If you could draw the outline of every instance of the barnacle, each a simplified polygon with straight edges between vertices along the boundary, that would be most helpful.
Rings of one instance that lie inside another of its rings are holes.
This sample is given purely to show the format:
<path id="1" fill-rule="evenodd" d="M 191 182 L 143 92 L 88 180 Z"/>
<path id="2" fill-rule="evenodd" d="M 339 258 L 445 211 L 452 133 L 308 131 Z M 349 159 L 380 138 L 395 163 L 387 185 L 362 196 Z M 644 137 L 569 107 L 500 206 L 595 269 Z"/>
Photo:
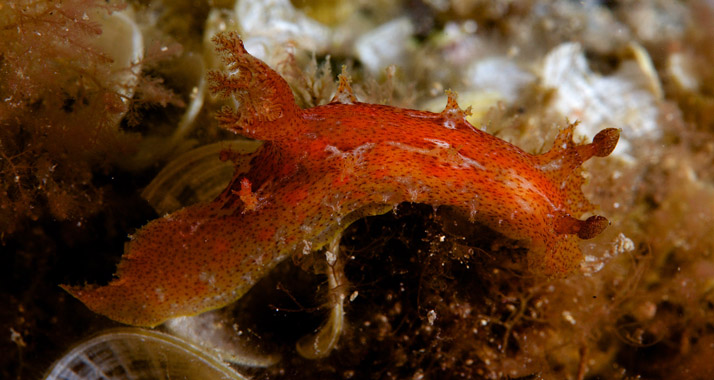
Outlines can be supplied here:
<path id="1" fill-rule="evenodd" d="M 43 377 L 47 380 L 74 379 L 79 380 L 89 380 L 109 377 L 114 378 L 146 379 L 169 378 L 176 378 L 200 380 L 206 379 L 235 380 L 248 379 L 232 369 L 224 363 L 188 342 L 167 334 L 134 328 L 122 328 L 105 331 L 75 346 L 55 363 Z"/>

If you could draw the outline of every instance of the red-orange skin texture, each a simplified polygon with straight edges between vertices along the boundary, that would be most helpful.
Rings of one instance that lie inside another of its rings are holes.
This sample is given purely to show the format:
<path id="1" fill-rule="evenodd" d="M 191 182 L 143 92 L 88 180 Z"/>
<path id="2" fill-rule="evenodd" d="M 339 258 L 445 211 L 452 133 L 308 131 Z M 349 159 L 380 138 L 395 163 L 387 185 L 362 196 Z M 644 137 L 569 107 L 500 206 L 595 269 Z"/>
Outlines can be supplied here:
<path id="1" fill-rule="evenodd" d="M 64 287 L 93 310 L 121 322 L 152 327 L 174 316 L 191 315 L 223 306 L 241 297 L 251 286 L 282 260 L 297 252 L 308 252 L 322 247 L 351 222 L 365 215 L 385 213 L 405 201 L 457 208 L 475 222 L 483 223 L 513 239 L 529 242 L 529 267 L 535 272 L 560 276 L 578 267 L 582 256 L 577 244 L 580 237 L 590 238 L 602 230 L 607 223 L 601 216 L 584 221 L 574 219 L 592 208 L 581 192 L 580 164 L 592 156 L 606 156 L 613 150 L 620 132 L 611 128 L 600 133 L 592 144 L 576 145 L 572 142 L 572 125 L 561 132 L 552 150 L 542 155 L 533 155 L 469 125 L 452 95 L 442 114 L 355 102 L 345 76 L 341 77 L 340 90 L 331 104 L 300 111 L 286 82 L 264 63 L 249 55 L 236 35 L 224 34 L 214 39 L 228 58 L 230 74 L 211 73 L 214 91 L 235 97 L 241 104 L 239 111 L 224 110 L 218 116 L 223 126 L 247 137 L 266 141 L 253 156 L 248 172 L 238 170 L 231 185 L 213 202 L 191 206 L 149 223 L 132 237 L 117 273 L 118 278 L 106 286 Z"/>

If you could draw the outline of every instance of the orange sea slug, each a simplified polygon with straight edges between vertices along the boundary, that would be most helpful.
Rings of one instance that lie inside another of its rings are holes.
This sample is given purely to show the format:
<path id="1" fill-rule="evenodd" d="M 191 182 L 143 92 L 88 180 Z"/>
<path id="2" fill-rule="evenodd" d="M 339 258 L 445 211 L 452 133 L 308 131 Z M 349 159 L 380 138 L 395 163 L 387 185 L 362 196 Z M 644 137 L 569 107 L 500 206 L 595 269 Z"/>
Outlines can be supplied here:
<path id="1" fill-rule="evenodd" d="M 404 201 L 451 207 L 509 237 L 529 242 L 528 264 L 531 270 L 548 275 L 562 275 L 575 269 L 582 259 L 577 240 L 594 237 L 606 227 L 607 219 L 596 215 L 584 221 L 575 219 L 593 208 L 581 193 L 580 165 L 592 156 L 609 156 L 619 138 L 618 129 L 601 130 L 590 144 L 578 145 L 572 142 L 573 124 L 560 133 L 551 151 L 537 156 L 470 126 L 452 93 L 443 112 L 435 113 L 356 102 L 345 75 L 341 75 L 339 89 L 331 104 L 300 110 L 287 83 L 266 64 L 248 54 L 236 34 L 220 34 L 214 39 L 227 61 L 228 73 L 210 73 L 214 91 L 237 99 L 239 110 L 222 110 L 217 117 L 224 127 L 244 136 L 265 141 L 259 150 L 251 156 L 250 170 L 237 171 L 231 185 L 213 202 L 191 206 L 149 223 L 133 236 L 117 270 L 117 278 L 105 286 L 64 287 L 94 311 L 126 324 L 153 326 L 175 316 L 192 315 L 233 303 L 270 270 L 295 252 L 307 252 L 321 248 L 351 223 L 364 216 L 385 213 Z"/>

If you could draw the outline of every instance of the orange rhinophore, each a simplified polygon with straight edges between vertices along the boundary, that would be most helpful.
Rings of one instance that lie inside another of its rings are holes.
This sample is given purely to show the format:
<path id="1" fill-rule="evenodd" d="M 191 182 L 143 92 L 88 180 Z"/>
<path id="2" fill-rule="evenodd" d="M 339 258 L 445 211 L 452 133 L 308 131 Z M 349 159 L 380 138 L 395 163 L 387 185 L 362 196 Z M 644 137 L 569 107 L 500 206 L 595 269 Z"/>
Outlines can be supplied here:
<path id="1" fill-rule="evenodd" d="M 341 75 L 339 89 L 331 104 L 300 110 L 287 83 L 266 64 L 248 54 L 236 34 L 221 34 L 214 38 L 227 63 L 227 73 L 210 73 L 213 91 L 236 99 L 239 110 L 225 109 L 217 114 L 222 126 L 238 134 L 265 141 L 252 160 L 249 172 L 239 172 L 227 189 L 213 202 L 191 206 L 149 223 L 133 236 L 119 265 L 116 279 L 105 286 L 64 287 L 92 310 L 127 324 L 153 326 L 173 317 L 199 313 L 233 303 L 271 269 L 297 251 L 320 249 L 356 219 L 389 211 L 403 201 L 451 207 L 509 237 L 529 242 L 528 264 L 533 271 L 549 275 L 563 275 L 578 267 L 582 256 L 577 241 L 597 236 L 608 224 L 607 219 L 595 215 L 583 221 L 577 218 L 594 207 L 582 195 L 580 165 L 593 156 L 604 157 L 611 153 L 620 137 L 618 129 L 604 129 L 589 144 L 579 145 L 572 142 L 573 124 L 561 131 L 552 149 L 543 155 L 530 155 L 517 147 L 473 127 L 465 120 L 468 110 L 461 110 L 451 92 L 444 112 L 435 113 L 357 102 L 345 74 Z"/>

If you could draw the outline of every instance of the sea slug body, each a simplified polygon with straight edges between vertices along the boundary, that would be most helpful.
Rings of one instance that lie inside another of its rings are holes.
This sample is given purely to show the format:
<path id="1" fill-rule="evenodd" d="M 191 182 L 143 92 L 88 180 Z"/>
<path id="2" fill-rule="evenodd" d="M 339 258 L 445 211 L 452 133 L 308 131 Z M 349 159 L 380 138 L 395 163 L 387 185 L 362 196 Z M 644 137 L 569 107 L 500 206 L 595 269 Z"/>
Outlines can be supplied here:
<path id="1" fill-rule="evenodd" d="M 597 134 L 592 143 L 579 145 L 572 142 L 573 124 L 560 132 L 551 151 L 534 156 L 507 142 L 476 129 L 464 119 L 468 112 L 458 108 L 455 95 L 450 93 L 445 111 L 434 113 L 358 102 L 352 93 L 346 75 L 341 75 L 338 91 L 330 104 L 302 110 L 297 106 L 288 84 L 264 63 L 248 54 L 236 34 L 218 34 L 214 39 L 227 61 L 228 73 L 211 72 L 213 91 L 237 99 L 239 110 L 225 109 L 217 117 L 224 127 L 240 135 L 265 141 L 252 156 L 249 170 L 237 170 L 231 185 L 212 202 L 191 206 L 151 222 L 134 234 L 118 267 L 117 278 L 105 286 L 63 286 L 91 309 L 118 321 L 134 325 L 154 326 L 172 317 L 195 314 L 224 306 L 236 300 L 277 264 L 294 253 L 320 249 L 357 218 L 387 212 L 403 201 L 456 208 L 475 222 L 482 223 L 511 238 L 529 242 L 528 264 L 532 271 L 549 275 L 563 275 L 577 268 L 582 258 L 577 241 L 597 236 L 608 224 L 607 219 L 595 215 L 584 221 L 576 219 L 593 207 L 582 194 L 581 163 L 594 156 L 603 157 L 611 153 L 620 137 L 618 129 L 606 129 Z"/>

